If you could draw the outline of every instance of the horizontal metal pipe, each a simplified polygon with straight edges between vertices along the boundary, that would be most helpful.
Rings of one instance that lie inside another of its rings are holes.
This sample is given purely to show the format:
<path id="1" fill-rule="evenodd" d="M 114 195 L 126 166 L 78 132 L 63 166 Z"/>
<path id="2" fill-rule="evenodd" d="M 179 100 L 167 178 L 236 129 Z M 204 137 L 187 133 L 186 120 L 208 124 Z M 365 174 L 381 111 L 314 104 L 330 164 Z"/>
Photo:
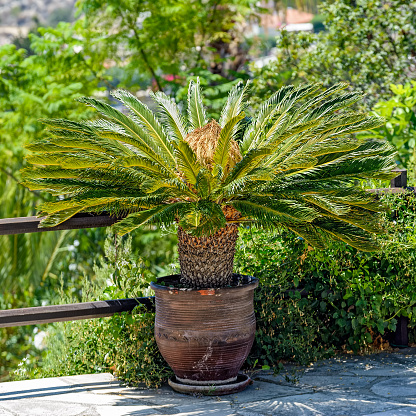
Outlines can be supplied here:
<path id="1" fill-rule="evenodd" d="M 23 308 L 4 310 L 0 311 L 0 328 L 7 327 L 30 325 L 67 321 L 86 319 L 110 316 L 116 313 L 132 311 L 138 305 L 144 305 L 147 311 L 154 311 L 154 297 L 145 297 L 143 298 L 136 298 L 100 301 L 38 307 Z"/>

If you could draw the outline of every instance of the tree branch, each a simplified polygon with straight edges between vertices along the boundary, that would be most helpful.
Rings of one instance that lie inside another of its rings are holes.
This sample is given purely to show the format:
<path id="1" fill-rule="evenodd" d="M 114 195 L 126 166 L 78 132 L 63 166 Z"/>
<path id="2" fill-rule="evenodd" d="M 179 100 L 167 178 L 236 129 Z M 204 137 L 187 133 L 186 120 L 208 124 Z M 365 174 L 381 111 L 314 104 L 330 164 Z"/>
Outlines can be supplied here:
<path id="1" fill-rule="evenodd" d="M 123 20 L 127 22 L 129 27 L 133 31 L 134 35 L 135 38 L 139 48 L 139 51 L 148 69 L 152 75 L 155 80 L 156 83 L 159 90 L 163 92 L 163 89 L 160 82 L 159 78 L 156 73 L 154 69 L 150 64 L 146 54 L 144 50 L 140 45 L 141 45 L 139 34 L 138 35 L 135 23 L 130 16 L 126 16 L 123 12 L 123 11 L 120 7 L 120 14 Z"/>

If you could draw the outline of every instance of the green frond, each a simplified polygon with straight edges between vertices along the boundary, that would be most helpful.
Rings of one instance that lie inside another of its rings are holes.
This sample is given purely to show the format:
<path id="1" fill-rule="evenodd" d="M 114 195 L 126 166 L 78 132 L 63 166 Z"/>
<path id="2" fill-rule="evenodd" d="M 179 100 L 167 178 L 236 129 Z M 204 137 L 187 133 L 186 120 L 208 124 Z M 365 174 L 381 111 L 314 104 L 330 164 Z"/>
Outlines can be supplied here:
<path id="1" fill-rule="evenodd" d="M 65 210 L 78 208 L 82 206 L 82 204 L 76 201 L 72 200 L 65 200 L 61 201 L 55 201 L 45 202 L 39 205 L 37 208 L 39 212 L 39 215 L 50 215 L 61 211 L 65 211 Z"/>
<path id="2" fill-rule="evenodd" d="M 46 153 L 69 153 L 77 150 L 76 149 L 65 147 L 58 145 L 49 141 L 43 140 L 45 141 L 38 141 L 38 142 L 25 145 L 25 148 L 30 151 L 41 153 L 39 152 Z"/>
<path id="3" fill-rule="evenodd" d="M 79 175 L 82 170 L 72 169 L 65 169 L 55 166 L 46 166 L 44 167 L 35 167 L 25 168 L 20 171 L 22 179 L 25 180 L 48 178 L 75 178 Z"/>
<path id="4" fill-rule="evenodd" d="M 134 230 L 146 224 L 166 224 L 173 223 L 178 214 L 178 211 L 187 204 L 182 202 L 178 202 L 172 204 L 160 205 L 150 209 L 131 214 L 126 218 L 113 225 L 113 228 L 116 233 L 121 236 Z"/>
<path id="5" fill-rule="evenodd" d="M 63 119 L 40 119 L 39 121 L 46 125 L 55 129 L 61 129 L 69 131 L 81 133 L 87 135 L 93 135 L 93 131 L 89 127 L 87 123 L 83 122 L 77 122 L 69 120 Z"/>
<path id="6" fill-rule="evenodd" d="M 277 131 L 281 131 L 288 127 L 291 118 L 290 113 L 303 98 L 315 93 L 322 85 L 321 84 L 311 84 L 301 85 L 297 87 L 289 86 L 283 87 L 272 96 L 261 108 L 258 116 L 250 128 L 246 131 L 241 148 L 243 154 L 261 145 L 275 135 Z M 272 122 L 272 124 L 268 129 L 267 127 Z"/>
<path id="7" fill-rule="evenodd" d="M 223 171 L 228 163 L 230 155 L 231 143 L 236 133 L 238 127 L 238 123 L 245 117 L 245 113 L 240 113 L 229 120 L 226 124 L 221 131 L 216 148 L 214 152 L 213 159 L 216 164 L 222 167 Z"/>
<path id="8" fill-rule="evenodd" d="M 260 197 L 255 199 L 255 201 L 245 200 L 233 200 L 228 203 L 236 208 L 241 213 L 244 218 L 250 218 L 260 223 L 283 224 L 289 221 L 310 222 L 319 217 L 319 213 L 312 208 L 293 200 L 274 200 L 270 198 L 262 198 Z"/>
<path id="9" fill-rule="evenodd" d="M 86 149 L 99 151 L 108 153 L 115 156 L 122 155 L 131 155 L 135 153 L 130 148 L 116 140 L 115 140 L 110 137 L 99 136 L 95 134 L 93 135 L 89 135 L 62 129 L 60 130 L 56 129 L 52 129 L 47 131 L 52 137 L 48 140 L 50 142 L 63 147 L 72 147 L 80 149 Z M 35 147 L 32 151 L 36 151 Z"/>
<path id="10" fill-rule="evenodd" d="M 335 153 L 339 153 L 339 154 L 356 150 L 360 146 L 360 142 L 354 138 L 348 138 L 336 139 L 332 138 L 323 140 L 311 145 L 311 146 L 308 150 L 308 152 L 311 156 L 316 157 L 322 156 Z"/>
<path id="11" fill-rule="evenodd" d="M 362 251 L 376 251 L 379 247 L 373 236 L 373 234 L 361 228 L 343 221 L 335 219 L 324 218 L 316 221 L 312 224 L 326 234 L 328 239 L 337 239 L 346 243 Z"/>
<path id="12" fill-rule="evenodd" d="M 179 224 L 187 233 L 198 237 L 215 233 L 217 231 L 226 225 L 226 219 L 219 204 L 208 200 L 201 200 L 187 205 L 182 213 Z"/>
<path id="13" fill-rule="evenodd" d="M 191 79 L 188 90 L 188 117 L 191 130 L 194 130 L 202 127 L 206 125 L 208 121 L 206 115 L 202 100 L 200 88 L 200 82 L 198 77 L 195 84 Z"/>
<path id="14" fill-rule="evenodd" d="M 79 212 L 81 212 L 83 208 L 82 205 L 60 211 L 57 212 L 51 215 L 49 215 L 45 218 L 41 220 L 38 226 L 39 228 L 43 228 L 56 226 L 69 219 Z"/>
<path id="15" fill-rule="evenodd" d="M 78 100 L 97 109 L 102 114 L 113 121 L 109 123 L 101 120 L 88 123 L 92 131 L 95 127 L 95 131 L 97 135 L 105 134 L 106 131 L 111 135 L 103 137 L 110 137 L 116 140 L 122 138 L 125 143 L 129 143 L 138 148 L 140 152 L 144 152 L 149 157 L 160 163 L 161 159 L 163 159 L 163 164 L 167 167 L 171 165 L 172 160 L 169 158 L 163 158 L 164 153 L 158 146 L 159 143 L 152 143 L 147 134 L 142 127 L 131 118 L 107 104 L 95 99 L 85 97 Z M 120 131 L 114 131 L 114 123 L 122 128 Z M 124 131 L 126 134 L 122 135 Z"/>
<path id="16" fill-rule="evenodd" d="M 268 165 L 274 164 L 276 160 L 283 160 L 285 155 L 290 153 L 292 151 L 296 150 L 296 146 L 303 144 L 305 141 L 305 135 L 300 134 L 309 130 L 313 130 L 315 127 L 319 125 L 319 120 L 312 120 L 288 129 L 281 134 L 277 134 L 277 131 L 275 131 L 276 135 L 270 137 L 270 140 L 266 142 L 266 146 L 269 147 L 274 154 L 268 161 Z"/>
<path id="17" fill-rule="evenodd" d="M 175 166 L 175 159 L 173 153 L 173 147 L 169 140 L 165 130 L 151 110 L 137 98 L 129 92 L 120 89 L 111 93 L 115 98 L 119 100 L 130 109 L 133 115 L 132 118 L 145 129 L 158 147 L 164 156 L 164 159 L 168 161 L 171 166 Z"/>
<path id="18" fill-rule="evenodd" d="M 139 126 L 137 126 L 136 133 L 140 133 L 142 135 L 131 136 L 120 126 L 107 120 L 100 119 L 90 122 L 90 126 L 94 129 L 95 134 L 101 139 L 101 138 L 114 140 L 120 142 L 129 147 L 134 155 L 146 157 L 157 163 L 162 167 L 173 172 L 168 164 L 160 155 L 158 147 L 153 144 L 151 139 L 147 136 L 145 131 Z"/>
<path id="19" fill-rule="evenodd" d="M 258 140 L 252 143 L 248 150 L 254 145 L 259 146 L 264 141 L 268 142 L 280 131 L 281 131 L 288 127 L 291 122 L 296 126 L 296 120 L 299 118 L 296 113 L 292 118 L 291 113 L 296 111 L 296 107 L 302 100 L 310 95 L 313 95 L 321 86 L 320 82 L 315 84 L 311 84 L 301 85 L 295 88 L 287 94 L 285 96 L 283 100 L 277 105 L 276 112 L 277 116 L 272 125 L 265 133 L 262 140 Z"/>
<path id="20" fill-rule="evenodd" d="M 78 168 L 101 167 L 107 167 L 115 160 L 112 158 L 102 153 L 87 151 L 77 153 L 73 152 L 61 153 L 48 153 L 28 155 L 26 159 L 30 164 L 45 165 L 56 165 L 65 168 L 71 168 L 73 169 Z"/>
<path id="21" fill-rule="evenodd" d="M 309 223 L 300 223 L 286 224 L 285 226 L 307 241 L 313 246 L 320 249 L 327 248 L 329 241 L 336 240 L 344 242 L 362 251 L 373 251 L 378 250 L 379 246 L 373 236 L 373 234 L 360 228 L 342 221 L 325 218 Z"/>
<path id="22" fill-rule="evenodd" d="M 212 189 L 215 185 L 217 183 L 209 169 L 202 168 L 198 173 L 196 180 L 195 187 L 197 194 L 200 198 L 207 199 L 212 194 Z"/>
<path id="23" fill-rule="evenodd" d="M 306 173 L 309 174 L 309 181 L 329 179 L 336 179 L 336 178 L 353 180 L 354 179 L 390 179 L 394 177 L 394 173 L 390 171 L 395 167 L 394 158 L 386 158 L 378 156 L 371 156 L 354 159 L 352 156 L 348 158 L 344 156 L 343 160 L 337 159 L 325 164 L 316 166 L 310 170 L 306 170 Z M 292 174 L 295 177 L 303 172 Z"/>
<path id="24" fill-rule="evenodd" d="M 250 173 L 254 169 L 258 167 L 263 161 L 266 158 L 271 154 L 271 148 L 264 147 L 259 149 L 253 150 L 247 153 L 240 162 L 237 163 L 226 178 L 223 185 L 230 185 L 232 182 L 237 180 Z"/>
<path id="25" fill-rule="evenodd" d="M 323 102 L 322 104 L 311 111 L 305 111 L 310 109 L 308 108 L 305 109 L 303 118 L 306 120 L 321 118 L 326 115 L 333 114 L 345 108 L 349 107 L 362 99 L 363 95 L 359 93 L 353 92 L 339 95 L 328 101 Z"/>
<path id="26" fill-rule="evenodd" d="M 228 184 L 223 187 L 220 193 L 223 197 L 227 200 L 231 198 L 238 198 L 242 195 L 249 196 L 254 192 L 258 191 L 259 183 L 271 181 L 273 177 L 273 173 L 270 169 L 258 168 L 254 168 L 246 175 L 232 181 Z M 220 196 L 218 194 L 217 198 Z"/>
<path id="27" fill-rule="evenodd" d="M 113 208 L 114 202 L 116 202 L 118 198 L 93 198 L 80 201 L 69 200 L 56 202 L 49 202 L 39 205 L 39 215 L 47 214 L 47 216 L 40 222 L 39 227 L 49 227 L 58 225 L 67 220 L 77 213 L 82 211 L 86 212 L 90 211 L 97 212 L 103 211 L 109 208 Z"/>
<path id="28" fill-rule="evenodd" d="M 151 177 L 156 177 L 169 178 L 171 179 L 176 177 L 176 175 L 171 174 L 171 172 L 167 170 L 160 166 L 160 164 L 156 163 L 151 160 L 138 156 L 132 156 L 130 157 L 120 158 L 119 161 L 122 165 L 126 167 L 130 167 L 139 168 L 141 172 Z"/>
<path id="29" fill-rule="evenodd" d="M 311 112 L 311 110 L 318 108 L 318 106 L 322 101 L 326 100 L 331 96 L 347 88 L 348 88 L 349 84 L 345 82 L 341 82 L 333 85 L 316 95 L 299 107 L 298 114 L 305 114 L 306 118 Z M 355 96 L 360 97 L 356 99 L 359 100 L 363 95 L 359 93 L 353 93 Z M 317 117 L 315 113 L 314 118 Z M 321 104 L 320 108 L 323 105 Z"/>
<path id="30" fill-rule="evenodd" d="M 180 198 L 184 200 L 196 200 L 197 196 L 187 185 L 178 179 L 172 179 L 154 178 L 150 178 L 141 183 L 140 189 L 144 192 L 148 194 L 153 194 L 156 192 L 168 192 L 173 196 L 171 197 Z"/>
<path id="31" fill-rule="evenodd" d="M 290 171 L 299 170 L 309 169 L 315 167 L 319 161 L 316 157 L 305 155 L 300 151 L 300 152 L 293 153 L 282 162 L 277 165 L 275 164 L 272 165 L 276 173 L 287 172 L 285 173 L 290 174 Z"/>
<path id="32" fill-rule="evenodd" d="M 331 135 L 331 137 L 350 134 L 373 129 L 381 126 L 386 123 L 386 119 L 382 117 L 376 116 L 366 116 L 364 119 L 357 123 L 337 128 Z"/>
<path id="33" fill-rule="evenodd" d="M 350 206 L 344 204 L 338 203 L 331 198 L 331 195 L 307 194 L 309 195 L 302 195 L 302 199 L 324 210 L 331 214 L 338 216 L 348 214 L 351 210 Z"/>
<path id="34" fill-rule="evenodd" d="M 324 249 L 328 247 L 328 242 L 334 239 L 339 241 L 339 238 L 331 238 L 332 236 L 328 233 L 324 231 L 310 223 L 295 223 L 291 223 L 285 224 L 285 227 L 293 232 L 303 239 L 307 241 L 312 247 L 319 249 Z"/>
<path id="35" fill-rule="evenodd" d="M 250 85 L 250 81 L 247 81 L 244 85 L 241 81 L 232 88 L 230 92 L 226 103 L 221 113 L 219 124 L 223 129 L 230 120 L 237 116 L 245 110 L 247 106 L 247 95 Z"/>
<path id="36" fill-rule="evenodd" d="M 179 170 L 184 174 L 187 181 L 190 185 L 195 185 L 197 181 L 199 173 L 202 167 L 198 161 L 196 155 L 192 149 L 186 141 L 183 140 L 178 143 L 176 152 L 177 164 Z"/>
<path id="37" fill-rule="evenodd" d="M 187 134 L 188 129 L 187 122 L 185 118 L 180 111 L 175 101 L 162 92 L 159 91 L 155 93 L 151 93 L 151 97 L 157 102 L 160 108 L 160 113 L 162 122 L 166 127 L 166 129 L 174 140 L 179 141 L 184 140 Z"/>
<path id="38" fill-rule="evenodd" d="M 120 197 L 116 196 L 102 196 L 100 197 L 87 197 L 61 201 L 55 202 L 48 202 L 41 204 L 38 208 L 41 215 L 51 215 L 64 210 L 82 206 L 83 212 L 93 212 L 97 213 L 104 212 L 111 212 L 112 214 L 117 216 L 126 215 L 140 210 L 153 208 L 161 203 L 161 198 L 156 198 L 124 196 Z"/>
<path id="39" fill-rule="evenodd" d="M 292 85 L 288 85 L 281 88 L 270 97 L 266 102 L 262 104 L 258 112 L 257 116 L 245 132 L 241 146 L 241 150 L 242 154 L 246 153 L 251 144 L 257 142 L 272 118 L 278 110 L 278 105 L 284 98 L 288 94 L 296 88 Z"/>

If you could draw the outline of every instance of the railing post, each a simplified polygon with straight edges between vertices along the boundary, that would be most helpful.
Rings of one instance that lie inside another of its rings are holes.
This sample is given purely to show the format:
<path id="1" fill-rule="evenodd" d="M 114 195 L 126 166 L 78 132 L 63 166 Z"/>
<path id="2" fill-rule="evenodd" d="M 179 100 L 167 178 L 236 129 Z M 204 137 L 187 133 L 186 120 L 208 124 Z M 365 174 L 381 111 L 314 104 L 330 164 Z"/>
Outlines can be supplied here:
<path id="1" fill-rule="evenodd" d="M 398 176 L 391 180 L 390 185 L 391 188 L 406 188 L 407 186 L 407 170 L 405 169 L 401 169 L 398 168 L 393 170 L 398 173 Z"/>
<path id="2" fill-rule="evenodd" d="M 403 348 L 408 347 L 408 341 L 409 343 L 408 334 L 408 317 L 398 316 L 394 340 L 394 346 L 396 347 Z M 391 188 L 407 188 L 407 169 L 394 169 L 398 174 L 398 176 L 391 180 L 390 184 Z"/>

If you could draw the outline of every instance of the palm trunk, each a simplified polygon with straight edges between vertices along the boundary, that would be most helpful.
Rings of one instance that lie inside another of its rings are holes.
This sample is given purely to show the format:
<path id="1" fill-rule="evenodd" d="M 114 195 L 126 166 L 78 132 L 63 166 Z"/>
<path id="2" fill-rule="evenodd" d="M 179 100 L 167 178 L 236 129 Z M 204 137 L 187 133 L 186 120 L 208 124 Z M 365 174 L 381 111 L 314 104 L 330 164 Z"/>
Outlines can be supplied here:
<path id="1" fill-rule="evenodd" d="M 181 275 L 181 282 L 192 288 L 217 288 L 224 287 L 231 284 L 236 241 L 238 236 L 238 225 L 232 224 L 221 229 L 211 236 L 205 237 L 194 237 L 188 234 L 180 227 L 178 230 L 178 247 Z"/>

